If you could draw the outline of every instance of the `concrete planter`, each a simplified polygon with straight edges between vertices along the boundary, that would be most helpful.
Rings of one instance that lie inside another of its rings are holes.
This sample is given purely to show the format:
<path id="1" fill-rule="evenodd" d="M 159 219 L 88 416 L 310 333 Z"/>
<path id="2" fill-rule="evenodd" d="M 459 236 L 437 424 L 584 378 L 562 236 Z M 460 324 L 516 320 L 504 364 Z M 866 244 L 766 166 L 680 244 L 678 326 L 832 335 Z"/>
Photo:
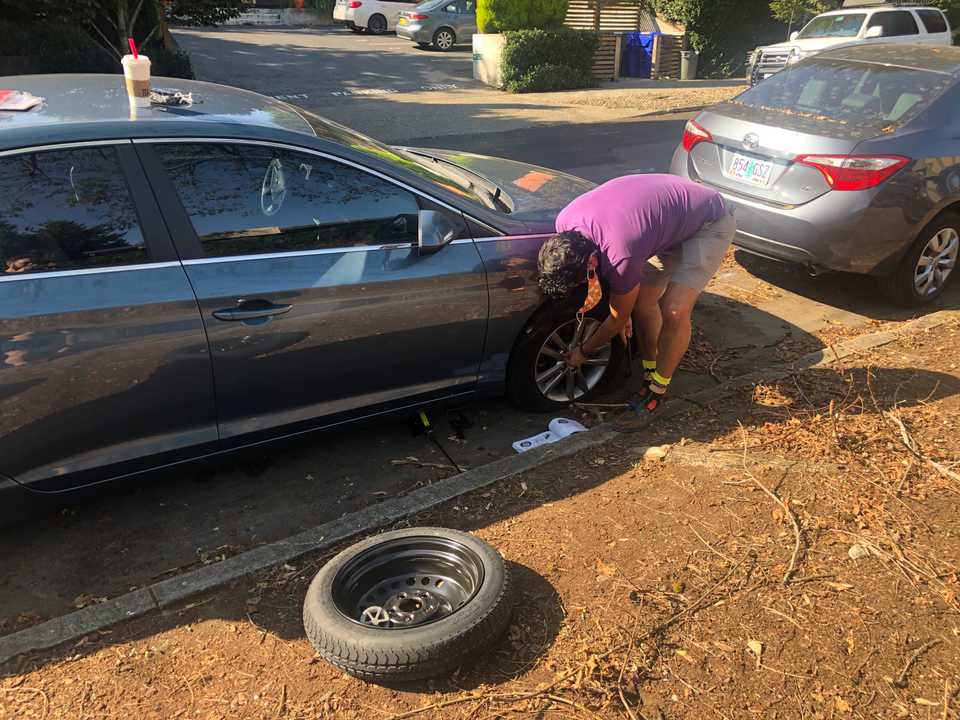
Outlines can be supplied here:
<path id="1" fill-rule="evenodd" d="M 502 65 L 502 55 L 505 44 L 505 36 L 501 34 L 473 34 L 473 78 L 487 85 L 497 88 L 502 88 L 503 84 Z"/>

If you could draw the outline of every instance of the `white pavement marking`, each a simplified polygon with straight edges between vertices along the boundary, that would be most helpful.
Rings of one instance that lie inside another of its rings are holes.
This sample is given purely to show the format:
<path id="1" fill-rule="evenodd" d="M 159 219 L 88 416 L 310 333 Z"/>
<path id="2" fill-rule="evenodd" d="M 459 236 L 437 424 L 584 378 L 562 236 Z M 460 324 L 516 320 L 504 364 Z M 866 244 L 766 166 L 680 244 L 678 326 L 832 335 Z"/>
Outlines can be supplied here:
<path id="1" fill-rule="evenodd" d="M 340 90 L 331 91 L 327 94 L 334 96 L 362 96 L 396 94 L 403 92 L 442 91 L 461 89 L 457 83 L 437 83 L 421 85 L 415 88 L 398 89 L 394 88 L 347 88 Z M 307 100 L 311 96 L 306 93 L 296 93 L 294 94 L 277 94 L 272 97 L 283 101 L 300 100 Z"/>

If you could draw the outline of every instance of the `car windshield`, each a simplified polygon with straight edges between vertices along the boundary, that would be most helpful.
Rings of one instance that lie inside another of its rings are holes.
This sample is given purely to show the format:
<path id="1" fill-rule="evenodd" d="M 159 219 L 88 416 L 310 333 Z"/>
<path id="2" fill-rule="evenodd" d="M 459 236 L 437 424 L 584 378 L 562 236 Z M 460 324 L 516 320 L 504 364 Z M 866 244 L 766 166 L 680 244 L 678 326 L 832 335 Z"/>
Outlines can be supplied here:
<path id="1" fill-rule="evenodd" d="M 867 14 L 857 13 L 855 14 L 829 15 L 822 15 L 814 18 L 799 33 L 798 38 L 803 39 L 838 37 L 856 37 L 860 31 Z"/>
<path id="2" fill-rule="evenodd" d="M 820 56 L 800 63 L 765 80 L 731 101 L 731 105 L 750 108 L 766 116 L 763 121 L 775 121 L 769 116 L 776 116 L 795 129 L 807 132 L 844 135 L 853 133 L 869 136 L 890 132 L 915 118 L 946 90 L 953 78 L 947 74 L 894 66 L 845 61 Z"/>
<path id="3" fill-rule="evenodd" d="M 298 111 L 311 126 L 318 137 L 346 146 L 413 174 L 439 187 L 481 207 L 507 213 L 512 209 L 512 200 L 489 180 L 457 165 L 387 145 L 334 122 L 298 108 Z"/>
<path id="4" fill-rule="evenodd" d="M 437 8 L 449 0 L 427 0 L 417 5 L 416 6 L 416 10 L 428 11 Z"/>

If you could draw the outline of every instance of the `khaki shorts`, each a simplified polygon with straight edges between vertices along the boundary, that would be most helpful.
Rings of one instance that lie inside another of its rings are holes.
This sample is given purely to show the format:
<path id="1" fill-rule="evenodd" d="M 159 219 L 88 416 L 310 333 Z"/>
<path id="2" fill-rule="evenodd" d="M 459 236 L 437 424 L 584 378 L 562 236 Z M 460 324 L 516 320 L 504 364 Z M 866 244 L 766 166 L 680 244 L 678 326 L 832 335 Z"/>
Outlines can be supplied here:
<path id="1" fill-rule="evenodd" d="M 705 225 L 695 234 L 673 251 L 648 260 L 640 284 L 647 288 L 658 287 L 665 288 L 668 283 L 672 282 L 697 291 L 701 293 L 719 268 L 724 257 L 734 238 L 736 230 L 736 222 L 733 215 L 724 215 L 721 219 Z"/>

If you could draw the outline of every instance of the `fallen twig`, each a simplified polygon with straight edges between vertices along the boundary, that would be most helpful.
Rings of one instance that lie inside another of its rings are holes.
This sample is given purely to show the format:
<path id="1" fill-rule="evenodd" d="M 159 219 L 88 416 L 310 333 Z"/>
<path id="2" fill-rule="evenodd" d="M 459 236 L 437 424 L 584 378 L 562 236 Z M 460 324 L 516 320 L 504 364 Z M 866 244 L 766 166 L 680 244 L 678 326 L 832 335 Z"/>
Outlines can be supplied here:
<path id="1" fill-rule="evenodd" d="M 921 655 L 933 647 L 941 643 L 941 640 L 932 640 L 917 648 L 909 658 L 897 678 L 893 681 L 893 685 L 901 689 L 906 688 L 908 684 L 907 680 L 907 676 L 911 668 Z"/>
<path id="2" fill-rule="evenodd" d="M 928 457 L 921 452 L 919 446 L 916 442 L 910 435 L 904 424 L 895 413 L 888 411 L 883 411 L 883 417 L 887 418 L 896 426 L 899 431 L 901 441 L 906 448 L 918 459 L 928 464 L 942 475 L 960 483 L 960 474 L 956 473 L 940 463 Z"/>
<path id="3" fill-rule="evenodd" d="M 793 527 L 795 542 L 792 555 L 782 581 L 784 585 L 788 585 L 792 576 L 795 572 L 798 559 L 802 546 L 802 535 L 799 523 L 795 515 L 788 505 L 776 493 L 769 489 L 749 471 L 747 464 L 746 441 L 746 429 L 739 423 L 744 442 L 743 463 L 744 471 L 755 484 L 759 488 L 776 503 L 790 520 Z"/>

